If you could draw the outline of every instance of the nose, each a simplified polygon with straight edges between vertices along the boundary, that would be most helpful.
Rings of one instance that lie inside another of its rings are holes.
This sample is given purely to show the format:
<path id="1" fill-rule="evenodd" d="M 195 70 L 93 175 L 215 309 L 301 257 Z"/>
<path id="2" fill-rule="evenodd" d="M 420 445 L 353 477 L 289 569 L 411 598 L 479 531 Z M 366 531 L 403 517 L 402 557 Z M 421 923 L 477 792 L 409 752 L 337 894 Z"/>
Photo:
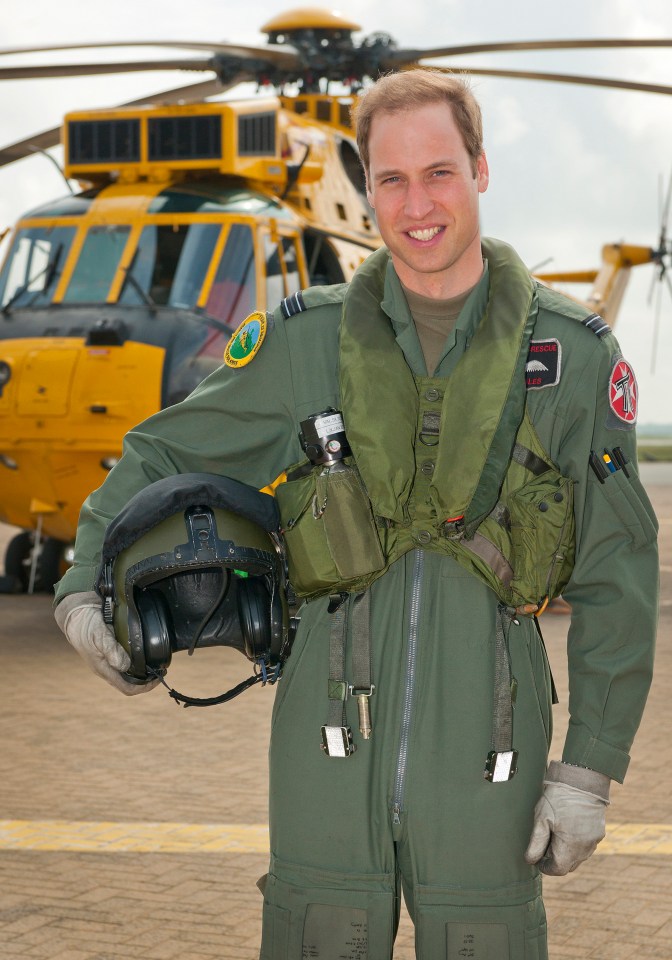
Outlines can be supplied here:
<path id="1" fill-rule="evenodd" d="M 423 181 L 409 181 L 407 185 L 404 208 L 405 214 L 411 218 L 420 220 L 427 216 L 433 208 L 433 201 L 427 188 Z"/>

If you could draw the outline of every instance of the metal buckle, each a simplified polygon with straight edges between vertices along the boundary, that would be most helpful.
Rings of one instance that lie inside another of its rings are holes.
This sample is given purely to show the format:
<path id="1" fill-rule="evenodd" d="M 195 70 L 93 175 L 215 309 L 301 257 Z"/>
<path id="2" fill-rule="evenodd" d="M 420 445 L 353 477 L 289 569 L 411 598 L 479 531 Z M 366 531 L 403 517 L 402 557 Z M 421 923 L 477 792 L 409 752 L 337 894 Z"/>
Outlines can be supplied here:
<path id="1" fill-rule="evenodd" d="M 353 742 L 352 732 L 350 727 L 339 726 L 325 726 L 321 727 L 322 741 L 321 747 L 327 756 L 332 757 L 348 757 L 357 749 Z"/>
<path id="2" fill-rule="evenodd" d="M 464 521 L 464 516 L 445 519 L 441 525 L 441 532 L 444 537 L 448 539 L 462 539 L 464 535 L 465 522 Z"/>
<path id="3" fill-rule="evenodd" d="M 359 728 L 364 740 L 371 739 L 372 730 L 368 700 L 375 691 L 375 686 L 372 684 L 367 687 L 355 687 L 351 685 L 349 688 L 350 694 L 357 699 L 359 720 Z"/>
<path id="4" fill-rule="evenodd" d="M 488 753 L 484 773 L 484 778 L 492 783 L 504 782 L 511 780 L 517 771 L 518 751 L 515 750 L 498 752 L 493 750 Z"/>
<path id="5" fill-rule="evenodd" d="M 98 587 L 99 594 L 103 601 L 102 610 L 104 622 L 108 624 L 113 624 L 114 620 L 115 599 L 114 596 L 115 592 L 112 565 L 112 561 L 108 561 L 104 564 L 102 577 L 100 579 Z"/>

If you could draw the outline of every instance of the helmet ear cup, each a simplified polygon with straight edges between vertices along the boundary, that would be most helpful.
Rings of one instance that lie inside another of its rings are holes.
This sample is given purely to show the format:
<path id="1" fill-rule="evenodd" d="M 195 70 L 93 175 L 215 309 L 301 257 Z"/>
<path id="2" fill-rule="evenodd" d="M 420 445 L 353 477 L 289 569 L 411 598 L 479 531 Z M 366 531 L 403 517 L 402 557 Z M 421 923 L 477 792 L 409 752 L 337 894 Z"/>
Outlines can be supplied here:
<path id="1" fill-rule="evenodd" d="M 142 630 L 144 653 L 146 667 L 159 670 L 167 668 L 170 663 L 172 655 L 170 638 L 172 633 L 172 620 L 170 610 L 165 596 L 158 591 L 150 588 L 137 592 L 136 597 L 136 604 Z"/>
<path id="2" fill-rule="evenodd" d="M 267 586 L 261 578 L 255 577 L 238 580 L 236 584 L 239 620 L 245 647 L 245 655 L 251 660 L 255 660 L 261 656 L 267 655 L 271 645 L 271 627 L 269 614 L 270 606 L 270 598 Z"/>

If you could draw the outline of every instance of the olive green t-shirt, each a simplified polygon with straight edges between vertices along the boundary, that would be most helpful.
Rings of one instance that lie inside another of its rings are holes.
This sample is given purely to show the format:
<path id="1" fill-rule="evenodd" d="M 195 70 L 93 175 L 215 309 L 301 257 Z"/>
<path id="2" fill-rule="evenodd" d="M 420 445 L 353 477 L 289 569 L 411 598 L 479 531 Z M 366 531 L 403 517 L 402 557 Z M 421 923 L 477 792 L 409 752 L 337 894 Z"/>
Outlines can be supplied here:
<path id="1" fill-rule="evenodd" d="M 433 299 L 410 290 L 401 284 L 412 316 L 425 360 L 428 375 L 433 376 L 444 351 L 446 339 L 453 329 L 459 315 L 474 287 L 469 289 L 455 297 L 447 299 Z"/>

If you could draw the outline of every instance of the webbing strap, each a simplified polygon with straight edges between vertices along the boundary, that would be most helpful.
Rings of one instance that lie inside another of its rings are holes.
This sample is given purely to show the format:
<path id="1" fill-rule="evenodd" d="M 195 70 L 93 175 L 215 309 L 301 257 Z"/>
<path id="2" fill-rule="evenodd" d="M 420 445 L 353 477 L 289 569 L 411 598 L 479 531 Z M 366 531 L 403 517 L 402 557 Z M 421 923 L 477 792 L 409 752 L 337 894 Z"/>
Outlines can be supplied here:
<path id="1" fill-rule="evenodd" d="M 551 469 L 551 465 L 546 462 L 532 451 L 518 442 L 516 442 L 513 448 L 512 455 L 512 459 L 527 469 L 535 475 L 539 476 Z"/>
<path id="2" fill-rule="evenodd" d="M 503 623 L 503 609 L 498 605 L 496 621 L 495 643 L 494 700 L 493 709 L 492 748 L 498 752 L 512 751 L 513 727 L 513 709 L 510 665 Z"/>
<path id="3" fill-rule="evenodd" d="M 366 591 L 354 597 L 342 594 L 332 596 L 330 602 L 331 626 L 330 630 L 328 695 L 329 701 L 327 724 L 322 727 L 322 747 L 327 755 L 341 757 L 348 756 L 356 749 L 352 741 L 352 732 L 348 725 L 345 706 L 349 688 L 345 678 L 345 664 L 347 641 L 348 615 L 351 610 L 353 627 L 352 662 L 353 681 L 352 692 L 358 702 L 360 729 L 365 740 L 371 735 L 368 700 L 374 689 L 371 680 L 370 619 L 370 593 Z"/>
<path id="4" fill-rule="evenodd" d="M 345 702 L 347 695 L 347 686 L 344 678 L 345 670 L 345 658 L 347 638 L 347 615 L 349 608 L 349 599 L 341 595 L 340 599 L 332 598 L 330 603 L 331 613 L 331 621 L 329 651 L 329 674 L 328 689 L 329 707 L 327 724 L 331 727 L 346 727 L 346 720 Z"/>
<path id="5" fill-rule="evenodd" d="M 506 614 L 505 609 L 500 603 L 497 608 L 495 631 L 495 653 L 492 733 L 492 748 L 486 761 L 484 777 L 492 782 L 508 781 L 515 775 L 517 764 L 517 751 L 513 750 L 513 704 L 515 697 L 515 683 L 512 679 L 503 619 Z"/>
<path id="6" fill-rule="evenodd" d="M 353 609 L 353 641 L 352 656 L 353 690 L 371 690 L 370 607 L 370 592 L 367 590 L 355 597 Z"/>

